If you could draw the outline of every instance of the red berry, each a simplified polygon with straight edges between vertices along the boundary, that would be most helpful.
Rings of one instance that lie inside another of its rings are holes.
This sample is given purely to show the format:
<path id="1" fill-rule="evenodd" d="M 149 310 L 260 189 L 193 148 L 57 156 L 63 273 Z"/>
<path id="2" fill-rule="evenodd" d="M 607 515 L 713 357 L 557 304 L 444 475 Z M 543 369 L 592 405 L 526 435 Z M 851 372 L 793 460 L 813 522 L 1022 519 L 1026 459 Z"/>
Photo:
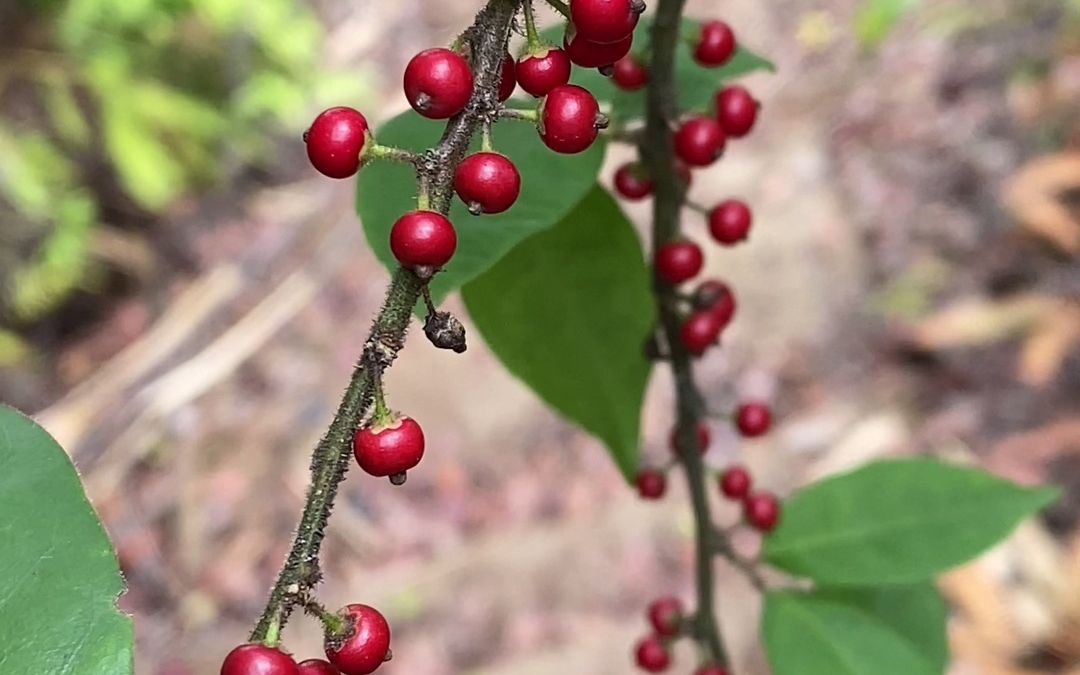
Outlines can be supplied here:
<path id="1" fill-rule="evenodd" d="M 734 33 L 727 23 L 720 21 L 711 21 L 702 25 L 699 40 L 694 51 L 694 59 L 701 65 L 708 67 L 722 66 L 732 58 L 736 49 L 736 41 Z"/>
<path id="2" fill-rule="evenodd" d="M 627 55 L 615 62 L 612 78 L 616 85 L 623 90 L 632 91 L 638 90 L 647 84 L 648 80 L 648 70 L 642 65 L 631 55 Z"/>
<path id="3" fill-rule="evenodd" d="M 468 64 L 462 56 L 446 48 L 433 48 L 421 52 L 411 59 L 405 70 L 403 79 L 405 94 L 411 106 L 421 115 L 433 119 L 445 119 L 460 113 L 468 102 L 473 90 L 473 76 Z"/>
<path id="4" fill-rule="evenodd" d="M 693 301 L 695 308 L 702 310 L 710 310 L 716 314 L 724 326 L 728 324 L 734 315 L 736 307 L 735 297 L 729 287 L 719 280 L 711 279 L 701 283 L 694 292 Z"/>
<path id="5" fill-rule="evenodd" d="M 584 88 L 574 85 L 562 85 L 552 90 L 545 98 L 541 106 L 540 123 L 540 136 L 544 143 L 554 151 L 566 154 L 575 154 L 585 150 L 596 140 L 598 133 L 599 106 L 594 96 Z"/>
<path id="6" fill-rule="evenodd" d="M 348 107 L 333 107 L 319 114 L 304 135 L 308 156 L 314 168 L 325 175 L 334 178 L 346 178 L 355 174 L 360 167 L 360 155 L 363 149 L 369 127 L 366 119 L 360 112 Z"/>
<path id="7" fill-rule="evenodd" d="M 299 663 L 299 675 L 341 675 L 341 672 L 334 666 L 325 660 L 319 659 L 309 659 Z"/>
<path id="8" fill-rule="evenodd" d="M 689 166 L 708 166 L 721 156 L 725 145 L 726 137 L 722 127 L 716 120 L 706 117 L 694 117 L 683 122 L 676 132 L 674 138 L 676 155 Z"/>
<path id="9" fill-rule="evenodd" d="M 656 673 L 667 670 L 672 662 L 666 647 L 663 642 L 658 636 L 651 635 L 638 642 L 636 647 L 635 656 L 638 667 L 647 672 Z"/>
<path id="10" fill-rule="evenodd" d="M 639 472 L 636 481 L 639 494 L 642 498 L 649 499 L 658 499 L 663 496 L 666 490 L 666 477 L 664 473 L 658 470 L 652 469 L 644 469 Z"/>
<path id="11" fill-rule="evenodd" d="M 511 55 L 507 53 L 502 61 L 498 97 L 500 102 L 505 101 L 512 95 L 516 87 L 517 83 L 515 75 L 515 63 Z"/>
<path id="12" fill-rule="evenodd" d="M 636 12 L 632 0 L 569 0 L 571 19 L 577 31 L 587 39 L 599 43 L 612 43 L 623 39 L 631 35 L 636 25 L 639 12 Z"/>
<path id="13" fill-rule="evenodd" d="M 711 434 L 708 426 L 703 422 L 699 421 L 696 429 L 698 444 L 701 453 L 703 454 L 707 451 L 711 441 Z M 669 447 L 673 453 L 678 454 L 678 427 L 672 429 L 669 438 Z"/>
<path id="14" fill-rule="evenodd" d="M 452 224 L 445 216 L 436 212 L 418 210 L 403 215 L 393 225 L 390 236 L 390 245 L 394 256 L 403 266 L 411 268 L 420 266 L 441 267 L 451 259 L 456 249 L 457 241 L 456 233 Z"/>
<path id="15" fill-rule="evenodd" d="M 683 345 L 689 353 L 695 356 L 702 356 L 708 348 L 717 342 L 724 326 L 716 314 L 707 310 L 694 312 L 682 325 L 680 336 Z"/>
<path id="16" fill-rule="evenodd" d="M 722 89 L 716 96 L 717 119 L 729 137 L 740 138 L 746 136 L 752 129 L 756 121 L 759 109 L 759 104 L 745 87 L 736 85 Z"/>
<path id="17" fill-rule="evenodd" d="M 736 425 L 741 434 L 745 437 L 756 437 L 761 436 L 768 432 L 772 421 L 771 412 L 768 406 L 763 403 L 751 402 L 740 405 L 736 413 Z"/>
<path id="18" fill-rule="evenodd" d="M 260 644 L 244 644 L 233 649 L 226 657 L 221 668 L 220 675 L 299 675 L 298 666 L 291 656 L 275 648 Z"/>
<path id="19" fill-rule="evenodd" d="M 719 483 L 721 491 L 725 497 L 732 499 L 743 499 L 748 495 L 752 485 L 752 480 L 750 475 L 746 468 L 740 465 L 734 465 L 724 470 L 720 476 Z"/>
<path id="20" fill-rule="evenodd" d="M 359 429 L 354 436 L 353 445 L 355 458 L 362 469 L 373 476 L 391 476 L 403 473 L 415 467 L 420 461 L 424 452 L 425 442 L 421 427 L 411 417 L 401 416 L 385 424 Z"/>
<path id="21" fill-rule="evenodd" d="M 342 637 L 327 636 L 325 646 L 326 655 L 332 664 L 340 670 L 343 675 L 366 675 L 373 672 L 386 660 L 389 653 L 391 634 L 390 627 L 382 614 L 372 607 L 361 604 L 351 604 L 339 611 L 339 615 L 346 620 L 346 631 Z"/>
<path id="22" fill-rule="evenodd" d="M 729 675 L 729 671 L 725 667 L 717 665 L 706 665 L 700 667 L 695 671 L 694 675 Z"/>
<path id="23" fill-rule="evenodd" d="M 628 163 L 620 167 L 616 172 L 614 178 L 614 185 L 618 193 L 626 199 L 635 201 L 643 199 L 652 193 L 653 187 L 653 182 L 645 176 L 644 168 L 639 164 Z"/>
<path id="24" fill-rule="evenodd" d="M 490 152 L 479 152 L 465 158 L 458 167 L 455 174 L 455 189 L 459 197 L 468 205 L 471 212 L 493 214 L 503 212 L 510 208 L 519 196 L 521 185 L 520 175 L 512 161 L 502 154 Z"/>
<path id="25" fill-rule="evenodd" d="M 744 201 L 732 199 L 722 202 L 709 213 L 708 218 L 710 231 L 714 239 L 719 243 L 726 246 L 731 246 L 748 238 L 752 223 L 752 214 L 748 205 Z"/>
<path id="26" fill-rule="evenodd" d="M 701 271 L 704 261 L 702 250 L 697 244 L 687 241 L 675 241 L 662 245 L 656 252 L 656 269 L 659 276 L 666 284 L 677 285 L 694 277 Z"/>
<path id="27" fill-rule="evenodd" d="M 781 507 L 776 497 L 771 493 L 763 491 L 748 495 L 744 501 L 744 517 L 753 528 L 763 532 L 768 532 L 774 529 L 779 523 L 781 512 Z"/>
<path id="28" fill-rule="evenodd" d="M 564 35 L 564 49 L 571 62 L 581 67 L 590 68 L 598 68 L 612 65 L 624 57 L 630 52 L 632 45 L 632 36 L 628 36 L 622 40 L 608 44 L 602 44 L 588 40 L 580 34 L 569 31 Z"/>
<path id="29" fill-rule="evenodd" d="M 647 617 L 658 635 L 668 637 L 676 636 L 679 632 L 681 619 L 684 611 L 681 601 L 677 597 L 667 596 L 653 601 L 647 608 Z"/>
<path id="30" fill-rule="evenodd" d="M 524 55 L 516 64 L 516 77 L 518 82 L 524 90 L 535 97 L 544 97 L 554 88 L 568 83 L 571 75 L 571 61 L 564 50 L 552 47 L 543 52 Z"/>

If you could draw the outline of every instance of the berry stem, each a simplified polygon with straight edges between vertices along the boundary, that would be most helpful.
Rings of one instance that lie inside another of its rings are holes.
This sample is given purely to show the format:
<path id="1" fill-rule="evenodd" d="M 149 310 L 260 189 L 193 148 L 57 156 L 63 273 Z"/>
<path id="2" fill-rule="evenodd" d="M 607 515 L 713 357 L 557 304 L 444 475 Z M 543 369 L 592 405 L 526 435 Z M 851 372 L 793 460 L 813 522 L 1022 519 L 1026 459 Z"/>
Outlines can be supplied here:
<path id="1" fill-rule="evenodd" d="M 535 0 L 526 0 L 523 4 L 527 43 L 527 49 L 529 53 L 534 53 L 542 48 L 543 44 L 536 29 L 533 2 Z"/>
<path id="2" fill-rule="evenodd" d="M 481 150 L 484 152 L 493 152 L 492 125 L 489 121 L 485 121 L 482 126 L 482 131 Z"/>
<path id="3" fill-rule="evenodd" d="M 734 549 L 729 539 L 728 531 L 716 529 L 712 540 L 715 554 L 725 558 L 733 566 L 741 572 L 758 591 L 764 593 L 767 589 L 767 585 L 759 571 L 755 560 L 749 559 L 739 555 Z"/>
<path id="4" fill-rule="evenodd" d="M 372 143 L 365 147 L 363 153 L 364 160 L 384 160 L 410 164 L 415 165 L 420 161 L 420 157 L 415 153 L 406 149 Z"/>
<path id="5" fill-rule="evenodd" d="M 537 110 L 533 109 L 524 110 L 512 108 L 503 107 L 498 110 L 499 118 L 537 123 L 539 120 L 539 114 Z"/>
<path id="6" fill-rule="evenodd" d="M 279 618 L 276 618 L 271 621 L 266 632 L 266 634 L 263 640 L 263 644 L 270 647 L 277 647 L 280 641 L 280 633 L 281 623 Z"/>
<path id="7" fill-rule="evenodd" d="M 708 215 L 710 211 L 708 208 L 698 203 L 694 202 L 690 200 L 685 201 L 685 206 L 691 210 L 704 215 Z"/>
<path id="8" fill-rule="evenodd" d="M 547 3 L 554 9 L 559 12 L 562 16 L 568 20 L 570 19 L 570 13 L 569 6 L 562 0 L 546 0 Z"/>

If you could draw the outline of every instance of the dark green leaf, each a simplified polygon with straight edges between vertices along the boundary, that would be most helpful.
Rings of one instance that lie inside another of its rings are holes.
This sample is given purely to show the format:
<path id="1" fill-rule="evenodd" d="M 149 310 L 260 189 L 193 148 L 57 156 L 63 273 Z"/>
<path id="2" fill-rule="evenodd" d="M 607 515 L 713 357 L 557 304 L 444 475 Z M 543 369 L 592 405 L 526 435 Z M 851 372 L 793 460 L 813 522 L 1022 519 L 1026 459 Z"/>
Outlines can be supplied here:
<path id="1" fill-rule="evenodd" d="M 464 287 L 463 293 L 469 312 L 483 336 L 504 364 L 555 409 L 604 441 L 627 478 L 637 471 L 640 409 L 651 366 L 643 356 L 643 343 L 653 324 L 654 312 L 647 272 L 637 234 L 609 195 L 597 187 L 553 229 L 536 234 L 515 248 L 493 268 Z"/>
<path id="2" fill-rule="evenodd" d="M 927 459 L 881 461 L 807 487 L 785 505 L 784 518 L 779 528 L 766 540 L 765 557 L 771 564 L 797 575 L 807 576 L 827 585 L 856 585 L 899 584 L 925 580 L 972 558 L 1009 534 L 1020 520 L 1038 511 L 1056 498 L 1054 489 L 1024 488 L 981 471 Z"/>

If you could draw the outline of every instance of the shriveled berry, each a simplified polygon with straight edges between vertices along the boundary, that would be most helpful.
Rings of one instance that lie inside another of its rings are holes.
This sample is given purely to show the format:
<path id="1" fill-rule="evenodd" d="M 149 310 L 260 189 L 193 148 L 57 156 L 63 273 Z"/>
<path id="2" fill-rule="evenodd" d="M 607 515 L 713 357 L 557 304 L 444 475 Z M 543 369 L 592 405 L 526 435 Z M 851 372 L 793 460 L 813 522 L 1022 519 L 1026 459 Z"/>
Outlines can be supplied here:
<path id="1" fill-rule="evenodd" d="M 738 138 L 746 136 L 754 127 L 759 111 L 760 105 L 744 86 L 734 85 L 722 89 L 716 96 L 716 103 L 717 119 L 729 137 Z"/>
<path id="2" fill-rule="evenodd" d="M 319 659 L 309 659 L 299 663 L 299 675 L 342 675 L 340 670 L 325 660 Z"/>
<path id="3" fill-rule="evenodd" d="M 505 101 L 512 95 L 516 87 L 517 83 L 515 72 L 515 63 L 513 58 L 508 52 L 502 61 L 501 68 L 498 97 L 500 102 Z"/>
<path id="4" fill-rule="evenodd" d="M 636 163 L 628 163 L 620 167 L 616 172 L 614 178 L 614 185 L 619 195 L 629 200 L 635 201 L 643 199 L 651 194 L 653 189 L 653 181 L 646 176 L 644 167 Z"/>
<path id="5" fill-rule="evenodd" d="M 701 249 L 697 244 L 687 241 L 675 241 L 662 245 L 656 252 L 656 270 L 661 280 L 670 285 L 676 285 L 695 277 L 701 270 L 704 263 L 704 257 Z"/>
<path id="6" fill-rule="evenodd" d="M 772 421 L 771 411 L 766 404 L 758 402 L 750 402 L 740 405 L 736 412 L 736 425 L 740 433 L 745 437 L 760 437 L 769 431 Z"/>
<path id="7" fill-rule="evenodd" d="M 632 34 L 638 19 L 632 0 L 569 0 L 571 19 L 578 32 L 588 40 L 599 43 L 611 43 L 624 39 Z"/>
<path id="8" fill-rule="evenodd" d="M 411 418 L 406 416 L 394 417 L 386 423 L 360 429 L 355 433 L 353 443 L 354 455 L 361 468 L 370 475 L 382 477 L 404 473 L 418 464 L 423 457 L 425 442 L 422 428 Z"/>
<path id="9" fill-rule="evenodd" d="M 492 152 L 479 152 L 465 158 L 458 167 L 455 174 L 455 191 L 472 212 L 492 214 L 504 212 L 512 206 L 520 194 L 521 182 L 520 175 L 512 161 L 504 155 Z"/>
<path id="10" fill-rule="evenodd" d="M 694 50 L 694 59 L 701 65 L 708 67 L 717 67 L 725 64 L 733 57 L 736 49 L 736 39 L 733 31 L 729 25 L 722 21 L 711 21 L 704 23 L 701 27 L 700 36 Z"/>
<path id="11" fill-rule="evenodd" d="M 631 55 L 627 55 L 615 62 L 612 79 L 619 88 L 628 91 L 633 91 L 643 88 L 648 82 L 648 70 Z"/>
<path id="12" fill-rule="evenodd" d="M 691 168 L 681 161 L 676 160 L 674 169 L 677 176 L 687 189 L 692 183 L 692 173 Z"/>
<path id="13" fill-rule="evenodd" d="M 696 432 L 699 450 L 703 454 L 708 451 L 711 441 L 711 434 L 708 425 L 701 421 L 697 424 Z M 678 428 L 677 426 L 671 430 L 669 437 L 669 447 L 673 453 L 678 454 Z"/>
<path id="14" fill-rule="evenodd" d="M 728 669 L 719 665 L 704 665 L 695 670 L 694 675 L 730 675 Z"/>
<path id="15" fill-rule="evenodd" d="M 360 167 L 360 155 L 363 150 L 369 128 L 366 118 L 360 112 L 348 107 L 333 107 L 319 114 L 304 135 L 308 157 L 315 169 L 329 177 L 341 179 L 354 175 Z"/>
<path id="16" fill-rule="evenodd" d="M 725 146 L 726 138 L 723 129 L 716 120 L 706 117 L 694 117 L 682 122 L 674 136 L 675 151 L 678 157 L 689 166 L 696 167 L 707 166 L 717 160 L 723 152 Z"/>
<path id="17" fill-rule="evenodd" d="M 638 667 L 647 672 L 654 673 L 663 672 L 671 666 L 671 657 L 664 643 L 658 636 L 650 635 L 638 642 L 635 651 L 635 657 Z"/>
<path id="18" fill-rule="evenodd" d="M 722 202 L 709 212 L 708 219 L 710 232 L 715 240 L 722 245 L 731 246 L 747 239 L 752 225 L 752 213 L 749 207 L 745 202 L 735 199 L 731 199 Z"/>
<path id="19" fill-rule="evenodd" d="M 632 47 L 632 35 L 621 40 L 608 44 L 596 43 L 573 31 L 568 31 L 564 37 L 564 49 L 572 63 L 585 68 L 600 68 L 613 65 L 628 54 Z"/>
<path id="20" fill-rule="evenodd" d="M 713 345 L 718 341 L 724 326 L 716 314 L 707 310 L 694 312 L 684 323 L 681 328 L 680 337 L 682 344 L 691 355 L 701 356 Z"/>
<path id="21" fill-rule="evenodd" d="M 720 280 L 711 279 L 703 282 L 695 290 L 692 301 L 695 308 L 701 310 L 709 310 L 714 312 L 725 326 L 729 323 L 735 313 L 736 305 L 735 298 L 729 287 Z"/>
<path id="22" fill-rule="evenodd" d="M 446 48 L 433 48 L 421 52 L 411 59 L 404 72 L 403 83 L 406 96 L 413 109 L 423 116 L 433 119 L 445 119 L 460 113 L 468 102 L 473 90 L 473 76 L 468 64 L 462 56 Z"/>
<path id="23" fill-rule="evenodd" d="M 220 675 L 299 675 L 298 666 L 291 656 L 275 648 L 260 644 L 244 644 L 235 648 L 226 656 L 220 671 Z"/>
<path id="24" fill-rule="evenodd" d="M 375 671 L 389 657 L 391 633 L 389 625 L 381 613 L 369 606 L 361 604 L 350 604 L 337 613 L 346 621 L 345 632 L 340 636 L 327 635 L 325 645 L 326 654 L 329 661 L 345 675 L 367 675 Z"/>
<path id="25" fill-rule="evenodd" d="M 666 490 L 666 477 L 664 473 L 655 469 L 643 469 L 638 474 L 636 480 L 638 491 L 640 496 L 645 499 L 658 499 L 663 496 Z"/>
<path id="26" fill-rule="evenodd" d="M 671 638 L 679 633 L 680 625 L 684 611 L 682 603 L 678 598 L 671 596 L 666 596 L 653 601 L 647 608 L 647 616 L 650 623 L 658 635 Z"/>
<path id="27" fill-rule="evenodd" d="M 516 75 L 518 83 L 528 93 L 535 97 L 543 97 L 556 87 L 567 84 L 571 75 L 571 61 L 564 50 L 552 47 L 543 51 L 527 54 L 521 57 L 516 66 Z"/>
<path id="28" fill-rule="evenodd" d="M 747 522 L 754 528 L 763 532 L 768 532 L 772 530 L 779 524 L 781 513 L 781 506 L 776 496 L 769 492 L 762 491 L 748 495 L 744 501 L 744 516 Z"/>
<path id="29" fill-rule="evenodd" d="M 740 500 L 747 496 L 752 486 L 752 478 L 746 468 L 740 465 L 734 465 L 724 470 L 721 474 L 719 481 L 720 490 L 724 496 L 730 499 Z"/>
<path id="30" fill-rule="evenodd" d="M 414 268 L 423 266 L 438 268 L 446 264 L 452 257 L 456 249 L 457 241 L 456 232 L 450 220 L 437 212 L 418 210 L 403 215 L 394 224 L 391 230 L 390 241 L 391 249 L 396 259 L 405 267 Z"/>
<path id="31" fill-rule="evenodd" d="M 599 106 L 592 94 L 583 88 L 575 85 L 565 85 L 554 88 L 545 98 L 541 106 L 539 133 L 544 143 L 554 151 L 566 154 L 574 154 L 584 151 L 596 140 L 599 129 L 598 123 L 603 119 L 600 115 Z"/>

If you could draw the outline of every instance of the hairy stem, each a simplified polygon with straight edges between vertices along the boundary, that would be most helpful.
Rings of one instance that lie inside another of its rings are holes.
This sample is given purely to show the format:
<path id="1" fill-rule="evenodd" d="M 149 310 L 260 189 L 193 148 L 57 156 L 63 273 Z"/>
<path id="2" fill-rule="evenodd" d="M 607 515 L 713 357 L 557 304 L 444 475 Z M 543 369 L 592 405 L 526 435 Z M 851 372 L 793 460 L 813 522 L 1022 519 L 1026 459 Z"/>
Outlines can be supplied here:
<path id="1" fill-rule="evenodd" d="M 407 269 L 399 268 L 393 276 L 383 305 L 374 323 L 360 359 L 332 422 L 313 453 L 311 465 L 311 480 L 302 514 L 289 555 L 272 589 L 265 608 L 249 639 L 260 643 L 285 624 L 292 610 L 309 596 L 309 591 L 320 581 L 319 555 L 325 531 L 339 486 L 350 464 L 352 436 L 372 408 L 376 388 L 384 370 L 390 366 L 404 345 L 404 338 L 415 306 L 428 282 Z M 493 118 L 498 105 L 497 90 L 510 27 L 521 0 L 489 0 L 468 31 L 476 83 L 473 95 L 465 110 L 449 122 L 439 144 L 414 159 L 426 207 L 447 214 L 452 200 L 454 171 L 465 156 L 470 142 L 483 123 Z"/>

